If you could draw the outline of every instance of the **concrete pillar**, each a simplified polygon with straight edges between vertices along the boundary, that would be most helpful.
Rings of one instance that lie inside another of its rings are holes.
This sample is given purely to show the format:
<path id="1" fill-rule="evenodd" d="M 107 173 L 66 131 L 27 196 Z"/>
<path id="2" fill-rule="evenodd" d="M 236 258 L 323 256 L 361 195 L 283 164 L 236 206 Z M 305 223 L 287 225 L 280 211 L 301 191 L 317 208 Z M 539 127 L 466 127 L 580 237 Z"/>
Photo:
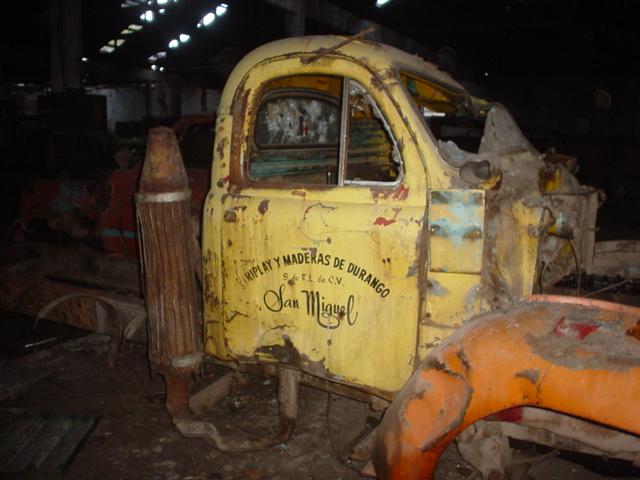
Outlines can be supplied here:
<path id="1" fill-rule="evenodd" d="M 50 69 L 52 90 L 57 93 L 67 89 L 82 89 L 82 7 L 81 0 L 49 0 L 50 53 Z"/>
<path id="2" fill-rule="evenodd" d="M 60 0 L 62 5 L 61 26 L 61 33 L 63 49 L 63 55 L 62 60 L 64 85 L 65 89 L 72 89 L 77 90 L 82 89 L 83 84 L 82 80 L 83 72 L 81 60 L 82 58 L 82 0 Z"/>
<path id="3" fill-rule="evenodd" d="M 50 39 L 50 64 L 51 86 L 53 92 L 62 92 L 64 88 L 63 78 L 62 55 L 62 43 L 60 31 L 60 0 L 50 0 L 49 5 L 49 17 Z"/>

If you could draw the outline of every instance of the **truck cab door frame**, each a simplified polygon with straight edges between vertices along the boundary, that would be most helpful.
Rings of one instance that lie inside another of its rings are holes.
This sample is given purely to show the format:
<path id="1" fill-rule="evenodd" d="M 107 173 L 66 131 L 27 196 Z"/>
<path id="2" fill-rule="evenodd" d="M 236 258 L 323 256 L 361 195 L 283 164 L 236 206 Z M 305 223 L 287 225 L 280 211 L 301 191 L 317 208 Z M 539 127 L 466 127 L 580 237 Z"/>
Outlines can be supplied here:
<path id="1" fill-rule="evenodd" d="M 382 81 L 370 70 L 351 59 L 337 56 L 303 66 L 295 56 L 265 61 L 250 70 L 237 92 L 234 115 L 219 117 L 216 144 L 212 187 L 205 211 L 205 316 L 208 353 L 227 359 L 291 364 L 309 373 L 378 392 L 393 392 L 400 388 L 415 367 L 419 320 L 424 304 L 425 247 L 427 184 L 423 161 L 412 134 L 406 127 L 405 119 L 386 90 L 378 87 Z M 249 146 L 262 86 L 274 77 L 311 74 L 337 75 L 363 84 L 382 114 L 403 160 L 403 176 L 396 185 L 346 182 L 343 172 L 340 185 L 265 185 L 248 177 Z M 352 315 L 334 328 L 320 325 L 311 318 L 332 305 L 342 308 L 342 316 Z M 317 282 L 331 278 L 344 283 L 320 286 Z M 303 264 L 290 264 L 294 254 Z M 376 291 L 380 282 L 389 289 Z M 288 260 L 289 271 L 283 269 L 286 256 Z M 317 264 L 318 257 L 330 264 Z M 279 309 L 276 320 L 272 308 Z"/>

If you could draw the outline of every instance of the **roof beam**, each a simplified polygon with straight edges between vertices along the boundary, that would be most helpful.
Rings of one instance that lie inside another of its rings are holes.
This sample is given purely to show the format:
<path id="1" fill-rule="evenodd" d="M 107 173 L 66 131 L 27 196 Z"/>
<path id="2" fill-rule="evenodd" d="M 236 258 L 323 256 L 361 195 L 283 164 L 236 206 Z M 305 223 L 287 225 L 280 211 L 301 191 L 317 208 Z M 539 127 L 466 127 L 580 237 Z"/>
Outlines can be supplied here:
<path id="1" fill-rule="evenodd" d="M 411 53 L 417 53 L 426 58 L 431 57 L 431 50 L 425 45 L 380 24 L 361 18 L 349 11 L 337 6 L 326 0 L 263 0 L 266 2 L 294 14 L 300 14 L 300 4 L 304 5 L 304 14 L 318 23 L 322 23 L 347 34 L 354 34 L 373 26 L 376 30 L 366 37 L 397 47 Z"/>

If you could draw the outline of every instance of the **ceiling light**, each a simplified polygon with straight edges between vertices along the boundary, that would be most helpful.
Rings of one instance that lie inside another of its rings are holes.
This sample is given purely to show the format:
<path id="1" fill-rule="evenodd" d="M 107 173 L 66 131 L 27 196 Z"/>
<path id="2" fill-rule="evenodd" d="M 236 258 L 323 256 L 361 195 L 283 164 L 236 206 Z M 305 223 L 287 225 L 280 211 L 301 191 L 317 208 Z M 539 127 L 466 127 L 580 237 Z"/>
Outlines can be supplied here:
<path id="1" fill-rule="evenodd" d="M 164 71 L 164 67 L 162 66 L 160 66 L 159 69 L 160 72 L 163 72 Z"/>
<path id="2" fill-rule="evenodd" d="M 135 24 L 131 24 L 127 27 L 130 31 L 131 30 L 136 32 L 141 30 L 143 26 Z"/>
<path id="3" fill-rule="evenodd" d="M 185 43 L 189 41 L 190 39 L 190 35 L 181 33 L 179 36 L 179 39 L 181 43 Z"/>
<path id="4" fill-rule="evenodd" d="M 88 63 L 88 59 L 87 57 L 83 57 L 82 56 L 81 61 L 86 63 L 87 61 Z"/>
<path id="5" fill-rule="evenodd" d="M 114 47 L 107 45 L 105 45 L 100 48 L 100 53 L 112 53 L 115 49 Z"/>
<path id="6" fill-rule="evenodd" d="M 173 49 L 178 48 L 179 44 L 180 44 L 178 40 L 177 39 L 173 39 L 168 43 L 169 48 Z"/>
<path id="7" fill-rule="evenodd" d="M 158 67 L 156 66 L 158 65 L 152 64 L 150 68 L 154 71 L 156 71 Z"/>
<path id="8" fill-rule="evenodd" d="M 168 3 L 168 0 L 157 0 L 157 4 L 160 5 L 164 5 Z"/>
<path id="9" fill-rule="evenodd" d="M 215 12 L 217 16 L 221 16 L 225 14 L 227 10 L 228 6 L 227 4 L 223 3 L 216 7 L 216 8 Z"/>
<path id="10" fill-rule="evenodd" d="M 132 6 L 137 6 L 144 3 L 144 1 L 138 0 L 126 0 L 125 2 L 121 3 L 121 7 L 123 8 L 134 7 Z"/>
<path id="11" fill-rule="evenodd" d="M 155 55 L 160 59 L 165 58 L 167 54 L 166 55 L 166 51 L 160 51 Z"/>
<path id="12" fill-rule="evenodd" d="M 162 8 L 163 9 L 159 9 L 159 13 L 162 14 L 164 14 L 166 11 L 166 9 Z"/>
<path id="13" fill-rule="evenodd" d="M 216 15 L 212 12 L 208 12 L 202 19 L 201 21 L 202 25 L 207 26 L 214 22 Z"/>
<path id="14" fill-rule="evenodd" d="M 153 56 L 149 56 L 148 59 L 149 62 L 154 63 L 158 60 L 158 57 L 155 55 L 151 55 Z"/>
<path id="15" fill-rule="evenodd" d="M 139 18 L 143 21 L 145 21 L 149 23 L 153 22 L 155 18 L 155 14 L 152 10 L 148 10 L 141 14 Z"/>
<path id="16" fill-rule="evenodd" d="M 376 7 L 381 7 L 388 3 L 389 3 L 390 0 L 376 0 Z"/>
<path id="17" fill-rule="evenodd" d="M 126 28 L 120 32 L 123 35 L 128 35 L 134 33 L 134 31 L 127 28 Z"/>

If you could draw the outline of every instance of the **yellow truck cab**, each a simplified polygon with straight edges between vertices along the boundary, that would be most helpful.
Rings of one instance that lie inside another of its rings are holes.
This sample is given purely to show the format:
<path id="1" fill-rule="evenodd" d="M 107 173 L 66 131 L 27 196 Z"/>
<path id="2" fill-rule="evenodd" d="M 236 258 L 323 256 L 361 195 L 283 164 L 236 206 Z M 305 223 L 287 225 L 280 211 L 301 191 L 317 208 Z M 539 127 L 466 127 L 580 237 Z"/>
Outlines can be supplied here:
<path id="1" fill-rule="evenodd" d="M 219 450 L 243 451 L 272 446 L 289 439 L 297 417 L 298 384 L 303 383 L 363 400 L 386 413 L 364 447 L 371 459 L 362 473 L 382 478 L 425 479 L 433 476 L 439 456 L 454 438 L 462 455 L 488 479 L 507 478 L 512 467 L 508 437 L 594 454 L 640 461 L 640 420 L 632 408 L 640 393 L 640 309 L 583 298 L 553 296 L 551 288 L 567 274 L 593 270 L 597 192 L 579 184 L 562 158 L 540 154 L 524 137 L 505 107 L 475 98 L 449 76 L 416 56 L 357 37 L 318 36 L 280 40 L 254 50 L 237 65 L 223 90 L 216 123 L 211 186 L 203 211 L 202 265 L 204 353 L 236 372 L 223 377 L 189 398 L 189 411 L 199 413 L 235 388 L 243 371 L 279 376 L 280 427 L 275 434 L 259 439 L 224 438 L 210 422 L 193 419 L 186 411 L 187 377 L 197 365 L 199 346 L 193 334 L 176 338 L 172 305 L 193 288 L 183 273 L 158 283 L 153 272 L 169 271 L 154 255 L 160 236 L 144 242 L 145 231 L 154 232 L 153 218 L 171 218 L 185 192 L 139 194 L 142 231 L 147 280 L 162 288 L 147 290 L 151 344 L 173 349 L 149 353 L 152 364 L 164 364 L 168 409 L 182 435 L 210 438 Z M 166 171 L 179 172 L 167 136 L 158 130 L 151 140 L 146 162 L 172 158 Z M 163 250 L 178 248 L 172 232 Z M 168 315 L 157 315 L 156 305 L 164 306 Z"/>
<path id="2" fill-rule="evenodd" d="M 474 98 L 456 81 L 419 57 L 373 42 L 330 36 L 283 39 L 256 49 L 237 65 L 224 88 L 217 117 L 211 187 L 204 209 L 203 230 L 205 352 L 221 360 L 291 365 L 311 375 L 353 386 L 391 400 L 427 353 L 475 314 L 500 308 L 553 283 L 590 257 L 597 199 L 593 190 L 581 186 L 562 165 L 552 165 L 525 140 L 506 108 Z"/>

